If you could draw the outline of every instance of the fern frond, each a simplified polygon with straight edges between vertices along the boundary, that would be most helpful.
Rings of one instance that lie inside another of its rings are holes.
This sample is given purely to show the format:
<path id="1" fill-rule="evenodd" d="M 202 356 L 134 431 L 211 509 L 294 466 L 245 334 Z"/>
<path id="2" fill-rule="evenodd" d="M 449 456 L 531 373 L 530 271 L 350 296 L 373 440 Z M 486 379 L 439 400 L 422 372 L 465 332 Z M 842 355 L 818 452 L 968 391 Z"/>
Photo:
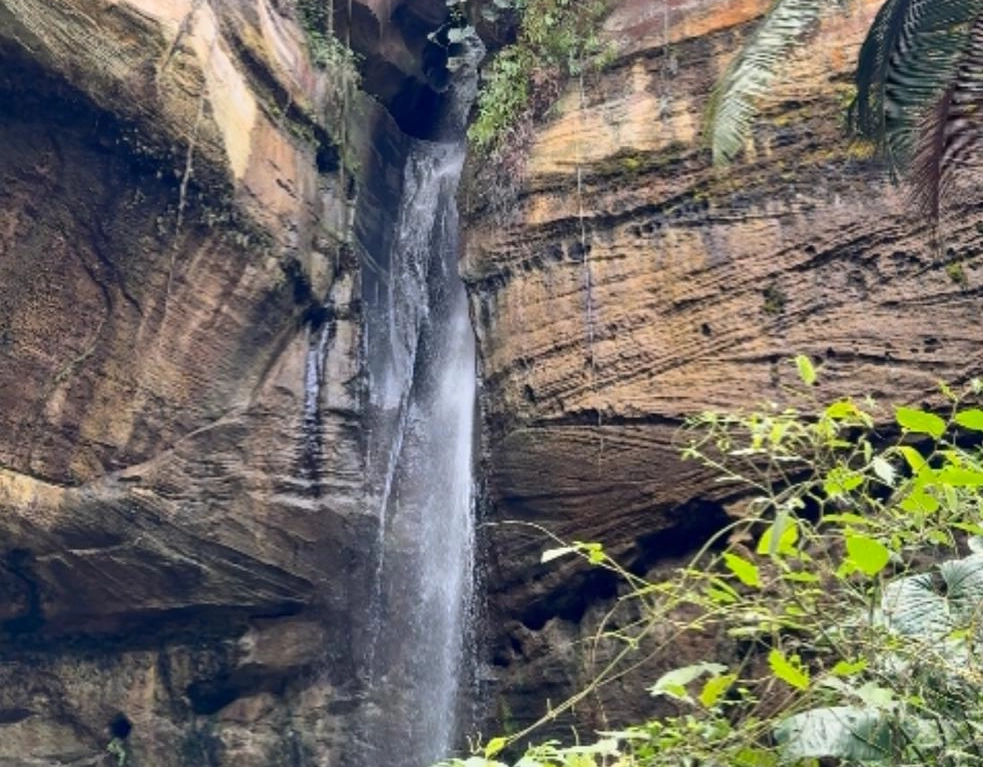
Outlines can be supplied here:
<path id="1" fill-rule="evenodd" d="M 980 168 L 983 151 L 983 12 L 972 24 L 953 79 L 923 121 L 910 175 L 912 200 L 921 212 L 938 221 L 942 207 L 960 171 Z"/>
<path id="2" fill-rule="evenodd" d="M 855 129 L 878 144 L 893 169 L 905 169 L 912 160 L 916 143 L 927 114 L 943 95 L 954 77 L 969 34 L 970 22 L 980 13 L 982 0 L 888 0 L 878 13 L 860 50 L 856 78 L 858 93 L 851 112 Z"/>
<path id="3" fill-rule="evenodd" d="M 767 90 L 784 60 L 784 55 L 799 42 L 812 26 L 830 0 L 775 0 L 763 21 L 728 68 L 714 90 L 708 112 L 709 135 L 714 161 L 718 163 L 728 162 L 742 149 L 751 131 L 752 123 L 758 112 L 756 102 Z"/>

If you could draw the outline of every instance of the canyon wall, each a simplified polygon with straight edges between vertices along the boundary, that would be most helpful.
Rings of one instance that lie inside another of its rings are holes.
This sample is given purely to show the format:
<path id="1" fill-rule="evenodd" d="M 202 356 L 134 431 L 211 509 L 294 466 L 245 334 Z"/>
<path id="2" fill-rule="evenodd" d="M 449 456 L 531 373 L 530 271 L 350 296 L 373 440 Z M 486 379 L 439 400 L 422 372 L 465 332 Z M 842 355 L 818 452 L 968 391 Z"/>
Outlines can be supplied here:
<path id="1" fill-rule="evenodd" d="M 335 20 L 337 33 L 359 47 L 368 74 L 362 83 L 341 48 L 309 37 L 302 3 L 253 0 L 0 0 L 0 595 L 0 765 L 335 765 L 346 746 L 344 719 L 361 698 L 352 625 L 371 588 L 377 521 L 365 484 L 362 271 L 368 254 L 384 252 L 393 236 L 408 134 L 430 130 L 416 115 L 440 101 L 440 60 L 425 36 L 447 14 L 443 2 L 351 4 Z"/>
<path id="2" fill-rule="evenodd" d="M 408 141 L 433 135 L 446 96 L 446 49 L 428 39 L 448 13 L 444 0 L 369 0 L 328 6 L 335 31 L 361 56 L 357 78 L 344 51 L 308 34 L 310 2 L 284 0 L 0 0 L 0 595 L 0 766 L 67 764 L 199 765 L 332 765 L 343 761 L 349 719 L 364 699 L 353 617 L 370 597 L 379 521 L 367 500 L 364 284 L 376 280 L 394 235 Z M 982 229 L 980 205 L 963 201 L 940 250 L 875 160 L 842 130 L 856 50 L 878 4 L 870 0 L 828 14 L 772 93 L 745 154 L 729 168 L 712 168 L 700 133 L 710 88 L 768 4 L 765 0 L 615 0 L 602 32 L 608 63 L 567 85 L 506 172 L 473 158 L 461 199 L 465 214 L 462 262 L 480 356 L 484 574 L 487 599 L 484 733 L 521 727 L 580 687 L 611 651 L 588 641 L 620 589 L 615 579 L 564 560 L 539 564 L 549 531 L 567 540 L 602 541 L 638 573 L 673 565 L 740 500 L 680 456 L 677 430 L 687 413 L 783 399 L 796 377 L 786 358 L 808 353 L 822 368 L 818 397 L 868 393 L 887 403 L 930 401 L 939 377 L 957 383 L 978 372 L 982 356 L 977 316 Z M 578 707 L 584 727 L 644 713 L 650 703 L 642 685 L 618 682 Z M 671 662 L 701 649 L 685 643 Z"/>
<path id="3" fill-rule="evenodd" d="M 677 562 L 725 520 L 735 497 L 692 463 L 681 462 L 678 430 L 685 416 L 707 409 L 746 409 L 767 401 L 784 402 L 798 380 L 790 356 L 807 353 L 821 369 L 818 399 L 867 394 L 884 403 L 929 402 L 937 392 L 936 380 L 963 382 L 980 371 L 983 335 L 978 322 L 983 222 L 979 202 L 960 201 L 939 250 L 930 244 L 930 231 L 867 148 L 846 135 L 845 119 L 858 47 L 880 3 L 873 1 L 830 9 L 807 44 L 792 55 L 766 101 L 747 150 L 730 167 L 713 168 L 701 131 L 712 87 L 769 4 L 764 0 L 674 0 L 669 3 L 617 0 L 602 32 L 607 64 L 566 85 L 555 107 L 533 128 L 531 141 L 504 153 L 522 180 L 473 159 L 464 200 L 466 244 L 462 265 L 479 342 L 489 507 L 484 526 L 488 559 L 491 729 L 514 731 L 579 689 L 610 657 L 610 648 L 593 648 L 593 632 L 618 592 L 617 578 L 586 570 L 571 558 L 539 564 L 540 552 L 555 545 L 544 529 L 564 540 L 600 541 L 638 573 Z M 652 709 L 643 684 L 702 650 L 683 643 L 671 659 L 652 660 L 628 682 L 616 682 L 579 704 L 581 725 L 615 722 Z"/>

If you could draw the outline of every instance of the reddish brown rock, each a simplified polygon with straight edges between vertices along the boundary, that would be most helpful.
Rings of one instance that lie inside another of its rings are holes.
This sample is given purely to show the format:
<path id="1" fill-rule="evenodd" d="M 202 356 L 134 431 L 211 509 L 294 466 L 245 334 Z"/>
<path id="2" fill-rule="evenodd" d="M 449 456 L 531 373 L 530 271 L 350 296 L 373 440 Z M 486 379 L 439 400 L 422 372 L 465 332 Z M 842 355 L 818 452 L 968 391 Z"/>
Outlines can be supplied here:
<path id="1" fill-rule="evenodd" d="M 490 514 L 489 577 L 503 704 L 519 722 L 544 711 L 543 689 L 554 699 L 585 678 L 564 665 L 568 687 L 551 683 L 542 662 L 533 660 L 529 631 L 551 630 L 550 644 L 587 641 L 595 627 L 582 616 L 613 595 L 615 586 L 575 576 L 573 563 L 538 564 L 539 551 L 554 544 L 534 524 L 567 540 L 602 541 L 639 570 L 689 549 L 722 518 L 726 492 L 707 474 L 680 460 L 676 431 L 686 416 L 708 408 L 737 409 L 784 398 L 797 377 L 788 357 L 808 354 L 821 367 L 820 399 L 864 393 L 886 402 L 918 402 L 933 395 L 938 378 L 958 382 L 979 374 L 983 355 L 978 314 L 983 236 L 979 202 L 966 199 L 945 229 L 943 251 L 929 246 L 929 231 L 865 149 L 853 143 L 843 129 L 853 61 L 878 3 L 864 3 L 827 15 L 809 45 L 791 58 L 782 83 L 773 88 L 746 154 L 728 168 L 713 168 L 700 133 L 711 87 L 767 2 L 652 3 L 616 2 L 605 31 L 618 49 L 615 63 L 569 86 L 546 120 L 536 127 L 521 184 L 489 186 L 489 169 L 472 168 L 463 273 L 469 285 L 481 360 Z M 605 696 L 612 718 L 623 717 L 646 696 Z M 508 702 L 515 685 L 538 701 L 538 708 Z"/>
<path id="2" fill-rule="evenodd" d="M 5 765 L 102 764 L 115 737 L 133 762 L 152 766 L 333 764 L 344 745 L 343 719 L 360 693 L 352 643 L 371 578 L 377 519 L 365 499 L 360 253 L 384 250 L 393 229 L 406 141 L 394 118 L 357 86 L 352 69 L 314 67 L 295 3 L 272 0 L 0 0 L 0 596 L 0 762 Z M 420 20 L 411 36 L 395 21 L 386 42 L 364 40 L 363 55 L 392 63 L 400 88 L 434 95 L 420 60 L 428 31 Z M 326 333 L 316 403 L 308 392 L 311 340 Z M 413 10 L 431 24 L 435 4 L 416 3 Z"/>

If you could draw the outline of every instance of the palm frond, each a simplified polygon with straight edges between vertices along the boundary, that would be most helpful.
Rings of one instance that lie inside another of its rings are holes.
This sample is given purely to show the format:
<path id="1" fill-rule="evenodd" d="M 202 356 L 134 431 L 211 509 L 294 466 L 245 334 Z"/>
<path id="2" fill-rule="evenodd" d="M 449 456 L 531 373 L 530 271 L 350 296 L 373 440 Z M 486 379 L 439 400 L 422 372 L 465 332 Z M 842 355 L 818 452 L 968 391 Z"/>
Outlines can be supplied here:
<path id="1" fill-rule="evenodd" d="M 858 93 L 851 112 L 855 129 L 875 141 L 884 152 L 893 169 L 905 169 L 912 160 L 916 143 L 927 114 L 945 92 L 954 77 L 969 34 L 970 23 L 979 14 L 983 0 L 888 0 L 878 13 L 860 50 L 856 78 Z"/>
<path id="2" fill-rule="evenodd" d="M 983 12 L 974 21 L 959 60 L 954 77 L 933 108 L 925 115 L 921 127 L 919 140 L 914 153 L 910 178 L 913 201 L 920 211 L 937 221 L 943 204 L 960 171 L 979 166 L 983 147 Z"/>
<path id="3" fill-rule="evenodd" d="M 751 132 L 752 123 L 758 111 L 756 102 L 767 90 L 784 60 L 784 55 L 801 40 L 817 19 L 824 6 L 829 5 L 829 0 L 775 0 L 763 21 L 728 68 L 714 90 L 708 112 L 709 138 L 715 163 L 727 162 L 741 150 Z"/>
<path id="4" fill-rule="evenodd" d="M 906 6 L 903 0 L 888 0 L 881 7 L 870 28 L 859 52 L 855 76 L 857 94 L 850 108 L 850 121 L 853 128 L 866 137 L 883 135 L 883 113 L 885 72 L 889 56 L 903 22 Z"/>

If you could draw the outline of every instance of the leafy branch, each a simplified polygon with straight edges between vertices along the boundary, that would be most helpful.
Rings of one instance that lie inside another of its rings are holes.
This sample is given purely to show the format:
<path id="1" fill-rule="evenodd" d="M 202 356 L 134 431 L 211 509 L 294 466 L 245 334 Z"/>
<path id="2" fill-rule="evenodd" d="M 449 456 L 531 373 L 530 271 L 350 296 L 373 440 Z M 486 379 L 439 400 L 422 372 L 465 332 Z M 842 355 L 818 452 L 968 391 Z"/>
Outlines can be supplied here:
<path id="1" fill-rule="evenodd" d="M 593 742 L 567 746 L 553 740 L 526 748 L 515 767 L 687 767 L 697 765 L 749 767 L 822 764 L 983 765 L 983 671 L 980 654 L 983 630 L 983 457 L 978 447 L 983 431 L 983 410 L 971 404 L 983 390 L 976 380 L 960 395 L 941 387 L 950 407 L 945 415 L 903 405 L 890 409 L 890 422 L 874 403 L 842 399 L 823 405 L 816 399 L 817 372 L 806 357 L 796 360 L 809 411 L 772 405 L 748 414 L 705 413 L 692 419 L 684 432 L 685 454 L 749 491 L 744 510 L 671 577 L 652 580 L 627 572 L 596 542 L 576 542 L 546 551 L 544 562 L 571 555 L 624 576 L 627 592 L 620 603 L 634 605 L 643 617 L 627 626 L 599 628 L 598 641 L 619 642 L 623 646 L 588 689 L 640 672 L 643 660 L 667 652 L 694 635 L 718 636 L 745 649 L 736 663 L 708 657 L 672 670 L 646 684 L 654 699 L 673 702 L 678 714 L 640 717 L 635 725 L 599 732 Z M 529 737 L 532 730 L 490 740 L 475 756 L 447 763 L 456 767 L 506 767 L 500 756 Z"/>

